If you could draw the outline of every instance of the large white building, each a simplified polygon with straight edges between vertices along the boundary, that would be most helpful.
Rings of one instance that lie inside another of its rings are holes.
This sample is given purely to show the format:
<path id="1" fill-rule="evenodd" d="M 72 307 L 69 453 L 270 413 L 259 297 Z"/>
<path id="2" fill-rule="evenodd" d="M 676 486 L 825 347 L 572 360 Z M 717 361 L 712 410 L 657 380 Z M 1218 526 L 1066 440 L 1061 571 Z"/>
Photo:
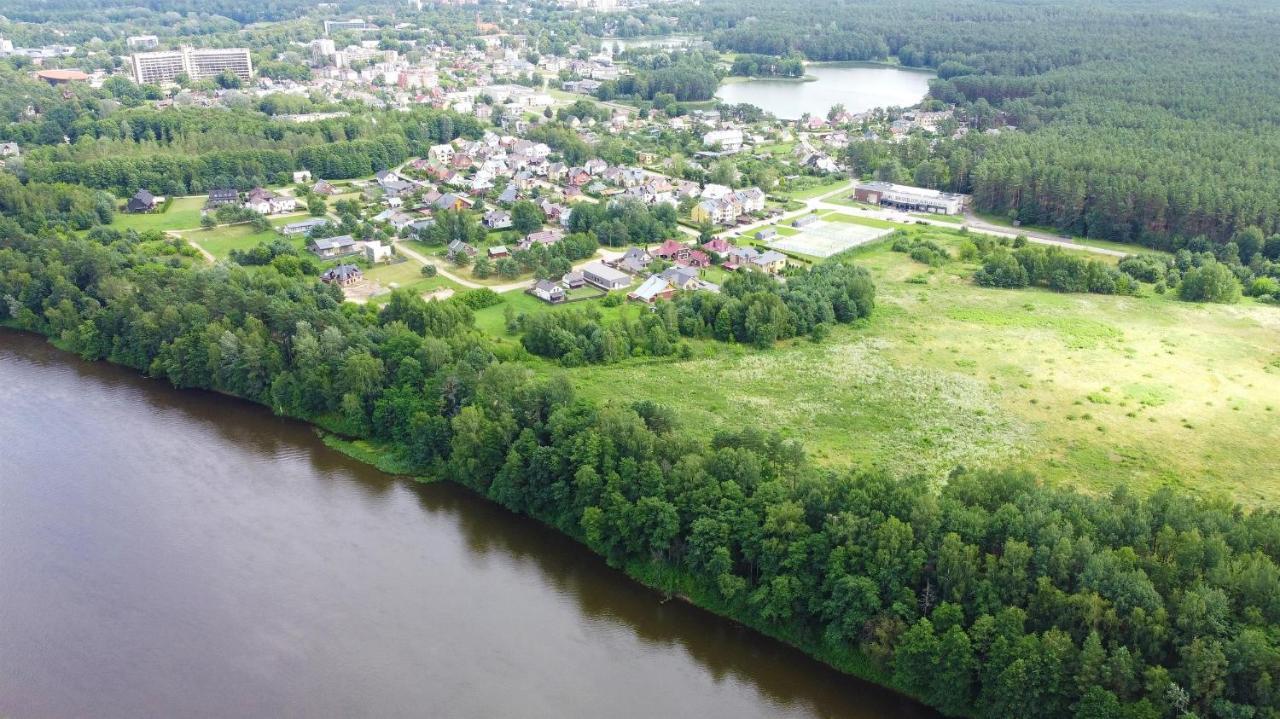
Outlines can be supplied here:
<path id="1" fill-rule="evenodd" d="M 214 77 L 225 71 L 230 71 L 245 81 L 251 80 L 253 73 L 249 50 L 245 48 L 210 48 L 196 49 L 185 47 L 179 50 L 136 53 L 132 56 L 133 73 L 135 81 L 141 84 L 155 84 L 172 82 L 181 74 L 186 74 L 192 81 Z"/>
<path id="2" fill-rule="evenodd" d="M 860 201 L 875 204 L 887 205 L 902 209 L 951 215 L 960 213 L 963 209 L 964 199 L 962 195 L 924 188 L 906 186 L 885 182 L 868 182 L 856 184 L 854 198 Z"/>

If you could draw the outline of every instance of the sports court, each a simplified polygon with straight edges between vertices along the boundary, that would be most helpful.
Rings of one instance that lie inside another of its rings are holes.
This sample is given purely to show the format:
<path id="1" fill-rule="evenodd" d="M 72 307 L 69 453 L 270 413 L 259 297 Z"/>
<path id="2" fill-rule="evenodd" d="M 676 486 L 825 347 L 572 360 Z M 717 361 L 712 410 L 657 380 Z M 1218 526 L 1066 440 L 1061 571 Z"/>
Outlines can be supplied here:
<path id="1" fill-rule="evenodd" d="M 798 234 L 790 236 L 779 236 L 768 242 L 769 248 L 821 258 L 826 258 L 880 238 L 892 232 L 892 228 L 879 228 L 843 222 L 818 221 L 806 227 Z"/>

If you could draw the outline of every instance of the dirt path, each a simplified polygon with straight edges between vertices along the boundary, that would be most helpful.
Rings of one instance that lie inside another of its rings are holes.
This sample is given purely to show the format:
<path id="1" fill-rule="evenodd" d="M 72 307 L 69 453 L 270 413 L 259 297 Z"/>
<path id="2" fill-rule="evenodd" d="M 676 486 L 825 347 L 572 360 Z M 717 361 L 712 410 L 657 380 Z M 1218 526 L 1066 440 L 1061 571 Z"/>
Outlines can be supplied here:
<path id="1" fill-rule="evenodd" d="M 181 231 L 167 230 L 165 234 L 185 241 L 203 255 L 209 264 L 216 264 L 217 258 L 195 240 L 184 237 L 181 233 Z"/>

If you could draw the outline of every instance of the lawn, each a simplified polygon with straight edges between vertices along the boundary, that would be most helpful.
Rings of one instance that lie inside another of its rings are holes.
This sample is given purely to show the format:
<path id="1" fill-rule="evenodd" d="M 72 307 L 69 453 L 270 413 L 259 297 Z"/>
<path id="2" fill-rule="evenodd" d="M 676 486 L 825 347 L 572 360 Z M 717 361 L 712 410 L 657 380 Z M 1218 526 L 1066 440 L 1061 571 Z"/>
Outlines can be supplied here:
<path id="1" fill-rule="evenodd" d="M 220 260 L 227 259 L 232 250 L 246 250 L 255 246 L 260 242 L 269 242 L 282 236 L 274 230 L 256 231 L 249 223 L 221 226 L 210 229 L 189 230 L 181 233 L 184 238 L 202 247 Z M 304 247 L 304 239 L 300 237 L 291 240 L 300 248 Z"/>
<path id="2" fill-rule="evenodd" d="M 933 270 L 878 242 L 851 254 L 872 272 L 878 286 L 877 311 L 863 327 L 840 328 L 820 345 L 802 339 L 766 352 L 712 343 L 698 344 L 703 356 L 684 362 L 640 362 L 567 370 L 581 394 L 598 400 L 654 398 L 674 407 L 700 434 L 747 421 L 804 441 L 817 463 L 877 467 L 898 476 L 921 473 L 942 481 L 954 466 L 1025 467 L 1043 478 L 1101 492 L 1123 483 L 1145 492 L 1163 484 L 1198 493 L 1222 493 L 1252 506 L 1280 500 L 1280 351 L 1280 310 L 1248 302 L 1233 306 L 1196 306 L 1156 295 L 1135 298 L 980 288 L 968 280 L 973 268 L 956 263 Z M 705 378 L 699 382 L 671 381 L 676 376 Z"/>
<path id="3" fill-rule="evenodd" d="M 401 282 L 397 289 L 407 290 L 419 294 L 423 294 L 437 290 L 449 289 L 459 293 L 466 289 L 449 279 L 439 275 L 431 278 L 425 278 L 419 274 L 414 278 L 402 281 L 396 280 L 389 280 Z M 382 305 L 391 299 L 391 292 L 370 297 L 369 302 L 375 305 Z M 413 262 L 404 264 L 412 265 L 416 274 L 421 266 Z M 367 278 L 369 273 L 364 273 Z"/>
<path id="4" fill-rule="evenodd" d="M 845 179 L 839 179 L 834 181 L 821 184 L 806 188 L 801 190 L 778 193 L 793 200 L 803 201 L 819 197 L 835 191 L 845 186 L 852 188 L 851 180 Z"/>
<path id="5" fill-rule="evenodd" d="M 203 196 L 175 197 L 165 212 L 134 214 L 118 212 L 114 215 L 112 226 L 120 229 L 153 230 L 165 231 L 196 228 L 200 226 L 201 211 L 207 198 Z"/>
<path id="6" fill-rule="evenodd" d="M 959 225 L 964 223 L 964 218 L 959 215 L 947 215 L 935 213 L 913 213 L 909 216 L 920 219 L 931 220 Z"/>
<path id="7" fill-rule="evenodd" d="M 821 218 L 827 221 L 861 225 L 881 229 L 900 228 L 903 224 L 874 218 L 867 218 L 839 213 L 828 213 Z"/>

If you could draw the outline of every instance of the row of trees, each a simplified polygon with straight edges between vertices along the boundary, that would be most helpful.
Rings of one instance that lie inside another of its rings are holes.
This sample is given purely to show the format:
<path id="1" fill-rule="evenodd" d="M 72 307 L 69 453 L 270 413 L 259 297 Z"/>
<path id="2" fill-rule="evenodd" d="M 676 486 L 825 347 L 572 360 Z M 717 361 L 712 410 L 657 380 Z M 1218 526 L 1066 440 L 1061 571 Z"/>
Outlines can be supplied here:
<path id="1" fill-rule="evenodd" d="M 956 472 L 945 485 L 816 467 L 797 443 L 747 428 L 713 434 L 681 427 L 670 410 L 650 402 L 601 405 L 576 398 L 565 377 L 534 376 L 517 345 L 491 342 L 472 329 L 472 311 L 462 302 L 425 302 L 411 293 L 397 292 L 383 309 L 340 302 L 337 289 L 263 268 L 189 266 L 183 255 L 159 260 L 134 235 L 110 233 L 30 235 L 6 218 L 0 225 L 0 322 L 53 337 L 88 359 L 108 359 L 176 384 L 231 393 L 386 447 L 409 471 L 446 477 L 580 540 L 619 567 L 953 713 L 1008 717 L 1265 717 L 1280 711 L 1280 565 L 1280 515 L 1160 490 L 1143 500 L 1120 488 L 1107 497 L 1084 496 L 1019 474 Z M 860 272 L 835 267 L 807 280 L 797 276 L 797 294 L 853 302 Z M 724 302 L 740 301 L 761 289 L 727 290 Z"/>

